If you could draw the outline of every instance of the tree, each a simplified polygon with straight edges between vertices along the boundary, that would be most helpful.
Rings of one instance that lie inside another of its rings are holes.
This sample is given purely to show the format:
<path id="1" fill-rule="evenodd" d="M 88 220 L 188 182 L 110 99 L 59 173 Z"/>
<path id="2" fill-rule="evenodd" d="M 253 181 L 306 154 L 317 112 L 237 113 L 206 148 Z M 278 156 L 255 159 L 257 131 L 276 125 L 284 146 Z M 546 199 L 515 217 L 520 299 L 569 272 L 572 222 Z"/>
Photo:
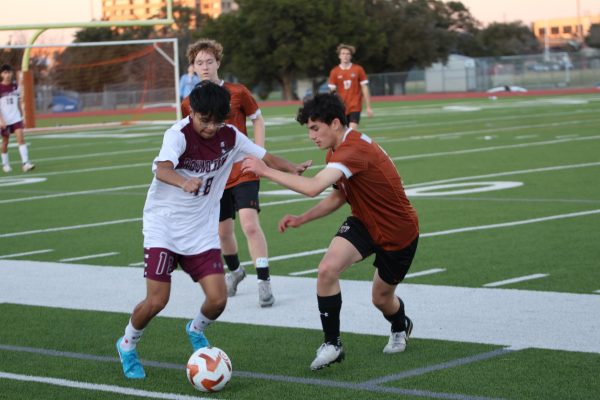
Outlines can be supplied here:
<path id="1" fill-rule="evenodd" d="M 483 54 L 473 54 L 476 55 L 482 55 L 494 57 L 501 56 L 532 54 L 539 53 L 541 50 L 539 42 L 530 28 L 518 21 L 507 23 L 492 23 L 478 33 L 478 37 L 483 47 Z"/>

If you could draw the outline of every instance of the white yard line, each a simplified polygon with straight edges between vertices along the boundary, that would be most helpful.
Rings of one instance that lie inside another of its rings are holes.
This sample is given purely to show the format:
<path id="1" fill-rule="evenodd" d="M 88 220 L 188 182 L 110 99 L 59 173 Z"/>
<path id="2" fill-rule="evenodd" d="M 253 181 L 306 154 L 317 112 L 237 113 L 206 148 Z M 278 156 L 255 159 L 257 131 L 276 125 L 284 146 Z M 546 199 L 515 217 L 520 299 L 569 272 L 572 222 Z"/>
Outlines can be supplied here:
<path id="1" fill-rule="evenodd" d="M 34 230 L 3 234 L 0 234 L 0 238 L 23 236 L 45 233 L 73 230 L 103 226 L 113 225 L 125 223 L 136 222 L 142 221 L 142 217 L 136 218 L 114 220 L 88 224 L 76 225 L 42 229 Z"/>
<path id="2" fill-rule="evenodd" d="M 100 189 L 95 189 L 83 191 L 72 192 L 56 193 L 52 194 L 35 196 L 0 200 L 0 204 L 16 203 L 20 202 L 46 199 L 64 197 L 68 197 L 73 196 L 94 194 L 112 192 L 133 189 L 148 188 L 149 184 L 143 184 L 141 185 L 135 185 L 116 187 Z"/>
<path id="3" fill-rule="evenodd" d="M 51 252 L 55 251 L 52 249 L 46 249 L 42 250 L 38 250 L 26 252 L 9 254 L 5 255 L 0 255 L 0 259 L 4 259 L 18 257 L 31 255 L 42 254 Z"/>
<path id="4" fill-rule="evenodd" d="M 155 392 L 112 385 L 90 383 L 63 379 L 17 374 L 0 371 L 0 379 L 17 380 L 15 381 L 32 382 L 46 384 L 54 386 L 68 387 L 80 390 L 88 390 L 112 393 L 128 396 L 133 396 L 156 399 L 179 400 L 219 400 L 213 397 L 208 398 L 206 397 L 191 396 L 174 393 Z"/>
<path id="5" fill-rule="evenodd" d="M 595 293 L 599 293 L 600 295 L 600 290 L 596 290 L 596 291 L 593 292 Z"/>
<path id="6" fill-rule="evenodd" d="M 412 273 L 409 273 L 404 277 L 408 279 L 412 278 L 429 275 L 438 273 L 446 271 L 446 269 L 438 268 L 432 268 L 434 269 L 430 269 Z"/>
<path id="7" fill-rule="evenodd" d="M 489 283 L 482 285 L 485 287 L 497 287 L 507 285 L 514 283 L 522 282 L 530 280 L 538 279 L 547 277 L 550 274 L 546 274 L 538 273 L 539 274 L 534 274 L 518 277 L 513 278 L 495 282 Z"/>
<path id="8" fill-rule="evenodd" d="M 416 338 L 492 344 L 517 348 L 539 348 L 583 352 L 600 353 L 600 343 L 596 336 L 600 329 L 600 296 L 593 294 L 560 293 L 496 288 L 474 288 L 403 283 L 398 286 L 398 293 L 404 300 L 408 314 L 415 324 L 413 334 Z M 106 267 L 13 260 L 0 260 L 0 302 L 15 304 L 83 310 L 116 312 L 129 314 L 135 304 L 144 298 L 146 289 L 141 268 L 125 267 Z M 277 301 L 274 307 L 260 310 L 256 300 L 256 287 L 248 283 L 239 285 L 236 296 L 229 298 L 227 308 L 218 321 L 269 326 L 292 327 L 322 331 L 315 292 L 316 278 L 272 276 L 272 287 Z M 371 281 L 341 280 L 344 299 L 341 318 L 342 331 L 382 336 L 382 340 L 389 335 L 389 324 L 373 306 L 371 300 Z M 161 313 L 162 317 L 189 318 L 197 313 L 197 306 L 203 302 L 202 292 L 184 271 L 176 270 L 173 274 L 173 289 L 168 306 Z M 556 324 L 556 315 L 561 315 L 561 324 Z"/>
<path id="9" fill-rule="evenodd" d="M 313 269 L 301 271 L 289 273 L 290 276 L 300 276 L 309 274 L 313 273 L 318 272 L 318 268 L 314 269 Z"/>
<path id="10" fill-rule="evenodd" d="M 65 258 L 60 260 L 60 262 L 68 262 L 86 260 L 111 256 L 117 255 L 120 253 L 118 252 L 106 252 L 108 253 L 103 253 L 95 254 L 84 256 L 69 258 Z"/>

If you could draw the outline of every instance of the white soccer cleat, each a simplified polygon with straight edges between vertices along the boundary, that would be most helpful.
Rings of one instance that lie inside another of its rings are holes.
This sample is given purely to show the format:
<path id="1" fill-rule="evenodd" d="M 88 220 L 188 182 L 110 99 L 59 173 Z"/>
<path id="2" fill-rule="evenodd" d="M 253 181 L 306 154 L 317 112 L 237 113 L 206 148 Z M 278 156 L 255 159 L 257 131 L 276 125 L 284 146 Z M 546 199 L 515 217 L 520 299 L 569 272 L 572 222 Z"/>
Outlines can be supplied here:
<path id="1" fill-rule="evenodd" d="M 246 277 L 246 274 L 244 268 L 240 266 L 236 271 L 231 271 L 225 275 L 225 281 L 226 283 L 228 296 L 231 297 L 235 296 L 237 289 L 238 284 Z"/>
<path id="2" fill-rule="evenodd" d="M 274 304 L 275 300 L 274 295 L 273 297 L 270 281 L 259 280 L 258 283 L 259 299 L 259 303 L 260 307 L 270 307 Z"/>
<path id="3" fill-rule="evenodd" d="M 23 172 L 27 172 L 32 170 L 35 169 L 35 164 L 29 163 L 31 162 L 27 162 L 23 164 L 22 168 Z"/>
<path id="4" fill-rule="evenodd" d="M 3 167 L 3 171 L 6 173 L 8 173 L 12 171 L 12 169 L 10 165 L 8 164 L 4 164 Z"/>
<path id="5" fill-rule="evenodd" d="M 384 348 L 382 352 L 388 354 L 399 353 L 405 351 L 408 340 L 412 331 L 413 325 L 411 320 L 406 316 L 406 330 L 399 332 L 392 332 L 389 339 L 388 344 Z"/>
<path id="6" fill-rule="evenodd" d="M 334 363 L 338 363 L 342 361 L 345 357 L 345 353 L 342 346 L 336 346 L 332 344 L 327 343 L 323 343 L 317 350 L 317 355 L 311 364 L 310 368 L 314 371 L 321 369 L 330 365 Z"/>

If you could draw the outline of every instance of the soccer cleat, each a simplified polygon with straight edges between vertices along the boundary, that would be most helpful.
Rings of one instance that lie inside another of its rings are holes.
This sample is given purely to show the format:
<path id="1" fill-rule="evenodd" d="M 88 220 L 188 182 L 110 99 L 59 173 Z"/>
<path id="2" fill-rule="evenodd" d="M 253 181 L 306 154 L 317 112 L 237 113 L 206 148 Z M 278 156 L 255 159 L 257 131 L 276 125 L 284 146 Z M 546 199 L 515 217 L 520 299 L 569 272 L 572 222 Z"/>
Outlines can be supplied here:
<path id="1" fill-rule="evenodd" d="M 8 164 L 4 164 L 3 167 L 3 171 L 6 173 L 8 173 L 12 171 L 12 169 L 10 165 Z"/>
<path id="2" fill-rule="evenodd" d="M 274 295 L 273 297 L 270 281 L 259 280 L 258 283 L 259 299 L 259 303 L 260 307 L 270 307 L 274 304 L 275 300 Z"/>
<path id="3" fill-rule="evenodd" d="M 345 353 L 342 346 L 338 346 L 328 343 L 323 343 L 317 350 L 317 355 L 311 364 L 310 368 L 314 371 L 319 370 L 332 364 L 341 362 L 345 357 Z"/>
<path id="4" fill-rule="evenodd" d="M 411 320 L 406 316 L 406 330 L 399 332 L 392 332 L 389 339 L 388 344 L 383 348 L 383 353 L 390 354 L 402 352 L 406 349 L 407 342 L 411 334 L 413 328 L 413 324 Z"/>
<path id="5" fill-rule="evenodd" d="M 121 337 L 116 341 L 116 346 L 122 366 L 125 377 L 131 379 L 142 379 L 146 377 L 144 369 L 140 361 L 136 349 L 127 352 L 121 349 L 120 344 L 123 338 Z"/>
<path id="6" fill-rule="evenodd" d="M 238 284 L 246 277 L 246 274 L 244 268 L 240 266 L 238 270 L 229 272 L 225 276 L 225 281 L 226 283 L 228 296 L 231 297 L 235 296 L 237 289 Z"/>
<path id="7" fill-rule="evenodd" d="M 189 321 L 186 325 L 186 332 L 194 351 L 204 347 L 208 347 L 209 343 L 203 332 L 197 332 L 191 331 L 191 325 L 193 321 Z"/>
<path id="8" fill-rule="evenodd" d="M 22 167 L 23 172 L 27 172 L 32 170 L 35 169 L 35 164 L 29 163 L 31 162 L 27 162 L 23 164 Z"/>

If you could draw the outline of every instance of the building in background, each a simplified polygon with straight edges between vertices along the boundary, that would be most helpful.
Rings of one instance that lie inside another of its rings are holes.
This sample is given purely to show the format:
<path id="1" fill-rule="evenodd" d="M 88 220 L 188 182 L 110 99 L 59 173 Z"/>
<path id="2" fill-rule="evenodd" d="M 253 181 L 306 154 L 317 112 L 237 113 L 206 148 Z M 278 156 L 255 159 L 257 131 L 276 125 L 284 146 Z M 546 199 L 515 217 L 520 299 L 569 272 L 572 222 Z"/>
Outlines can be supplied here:
<path id="1" fill-rule="evenodd" d="M 594 16 L 587 15 L 587 16 L 542 20 L 537 20 L 532 23 L 532 30 L 542 45 L 546 44 L 550 47 L 560 47 L 570 42 L 574 42 L 581 44 L 589 33 L 590 28 L 592 24 L 600 24 L 600 15 Z"/>
<path id="2" fill-rule="evenodd" d="M 166 0 L 102 0 L 102 19 L 110 21 L 141 20 L 154 18 L 157 15 L 166 7 Z M 238 6 L 233 0 L 175 0 L 173 5 L 178 5 L 195 9 L 201 13 L 216 19 L 221 14 L 236 10 Z"/>

